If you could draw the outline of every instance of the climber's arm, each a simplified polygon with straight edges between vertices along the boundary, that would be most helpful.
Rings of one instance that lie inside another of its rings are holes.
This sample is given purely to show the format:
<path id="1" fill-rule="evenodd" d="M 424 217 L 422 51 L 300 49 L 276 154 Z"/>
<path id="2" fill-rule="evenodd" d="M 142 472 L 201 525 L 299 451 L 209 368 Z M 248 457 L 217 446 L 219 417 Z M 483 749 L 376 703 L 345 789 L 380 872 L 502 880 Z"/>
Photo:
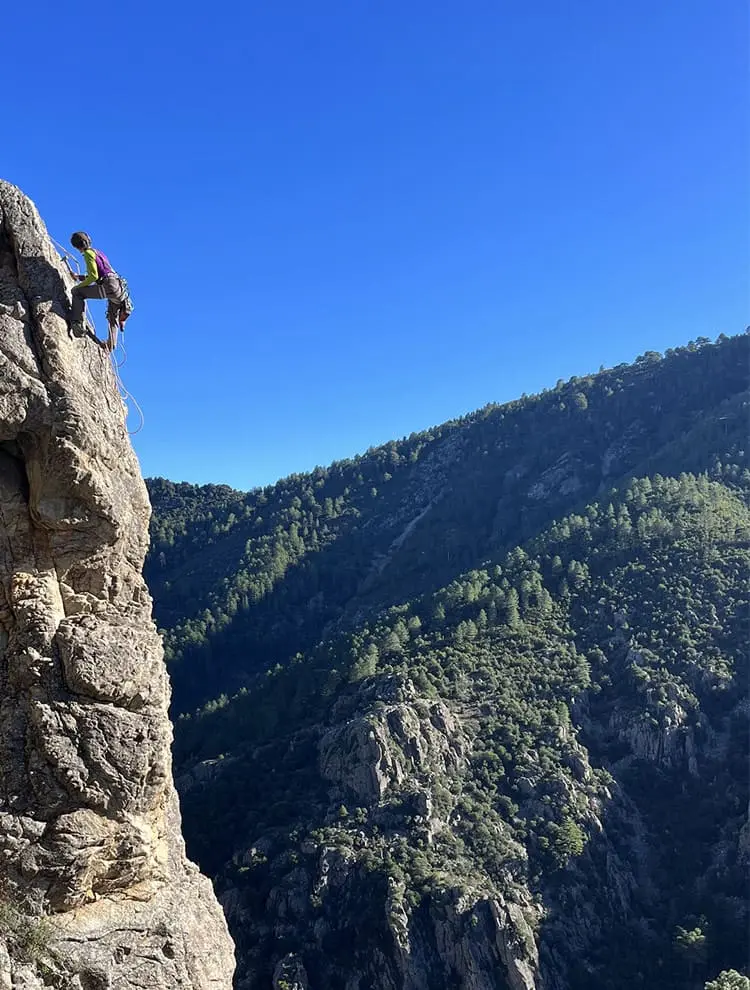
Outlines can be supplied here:
<path id="1" fill-rule="evenodd" d="M 79 282 L 82 287 L 91 284 L 97 281 L 99 276 L 96 261 L 96 256 L 93 249 L 88 249 L 83 252 L 83 256 L 86 262 L 86 272 L 85 276 L 78 276 Z"/>

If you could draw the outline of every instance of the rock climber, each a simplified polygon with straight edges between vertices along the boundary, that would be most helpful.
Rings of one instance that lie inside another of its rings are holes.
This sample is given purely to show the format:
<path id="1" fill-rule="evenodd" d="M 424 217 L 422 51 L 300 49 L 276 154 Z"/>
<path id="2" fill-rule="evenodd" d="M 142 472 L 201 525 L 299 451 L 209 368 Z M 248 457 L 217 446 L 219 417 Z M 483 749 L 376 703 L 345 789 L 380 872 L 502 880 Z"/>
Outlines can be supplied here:
<path id="1" fill-rule="evenodd" d="M 122 330 L 133 309 L 126 280 L 115 271 L 106 256 L 100 251 L 93 248 L 90 236 L 81 230 L 71 235 L 70 242 L 82 255 L 86 265 L 86 273 L 82 275 L 75 275 L 79 283 L 72 289 L 71 332 L 77 336 L 82 336 L 85 331 L 83 317 L 86 299 L 106 298 L 108 302 L 107 311 L 107 318 L 109 330 L 107 343 L 99 341 L 109 352 L 115 348 L 118 327 Z"/>

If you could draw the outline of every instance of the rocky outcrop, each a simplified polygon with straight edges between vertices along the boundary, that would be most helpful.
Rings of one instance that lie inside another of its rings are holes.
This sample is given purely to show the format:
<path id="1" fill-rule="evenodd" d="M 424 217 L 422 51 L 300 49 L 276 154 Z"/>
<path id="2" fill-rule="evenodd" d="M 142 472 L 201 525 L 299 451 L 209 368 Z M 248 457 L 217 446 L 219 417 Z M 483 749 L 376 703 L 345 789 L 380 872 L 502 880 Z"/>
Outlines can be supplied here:
<path id="1" fill-rule="evenodd" d="M 686 686 L 672 682 L 664 685 L 654 681 L 640 651 L 626 644 L 623 658 L 618 661 L 633 690 L 629 705 L 619 704 L 610 716 L 607 729 L 626 744 L 633 757 L 666 768 L 682 768 L 692 776 L 698 776 L 698 755 L 706 747 L 711 734 L 706 717 L 697 712 L 698 705 L 695 697 Z"/>
<path id="2" fill-rule="evenodd" d="M 392 990 L 404 987 L 410 990 L 428 990 L 430 985 L 448 986 L 458 973 L 463 986 L 482 990 L 538 990 L 538 955 L 533 933 L 524 914 L 531 910 L 530 898 L 522 905 L 508 901 L 499 894 L 493 897 L 462 894 L 448 890 L 442 899 L 431 904 L 406 931 L 407 936 L 401 944 L 398 956 L 397 978 L 391 982 Z"/>
<path id="3" fill-rule="evenodd" d="M 363 805 L 370 805 L 382 800 L 390 788 L 409 782 L 413 785 L 426 774 L 431 777 L 442 777 L 458 768 L 468 749 L 467 740 L 458 722 L 442 702 L 427 703 L 423 700 L 412 701 L 382 707 L 382 711 L 361 716 L 331 730 L 323 738 L 320 745 L 320 769 L 324 779 L 339 785 L 342 798 L 352 793 Z"/>
<path id="4" fill-rule="evenodd" d="M 236 928 L 251 935 L 252 951 L 244 959 L 244 977 L 238 985 L 245 990 L 267 985 L 270 964 L 275 990 L 305 990 L 309 987 L 339 986 L 347 990 L 426 990 L 460 983 L 469 990 L 540 990 L 538 949 L 530 920 L 537 922 L 541 913 L 528 893 L 516 891 L 513 899 L 472 886 L 465 877 L 461 887 L 448 886 L 415 904 L 404 883 L 391 879 L 387 891 L 372 880 L 359 858 L 364 851 L 380 857 L 388 845 L 369 842 L 358 850 L 325 848 L 316 857 L 286 873 L 271 890 L 266 902 L 265 923 L 260 927 L 243 908 L 243 896 L 235 889 L 223 901 Z M 276 950 L 283 945 L 294 944 L 298 950 L 273 962 Z"/>
<path id="5" fill-rule="evenodd" d="M 288 836 L 273 829 L 238 851 L 225 879 L 222 901 L 238 938 L 243 990 L 253 990 L 270 982 L 279 990 L 336 986 L 346 990 L 420 990 L 460 984 L 470 990 L 539 990 L 539 960 L 534 931 L 541 912 L 526 889 L 509 881 L 502 892 L 466 855 L 452 861 L 455 798 L 448 788 L 464 774 L 473 744 L 463 718 L 442 701 L 422 697 L 411 679 L 392 674 L 372 677 L 352 687 L 330 708 L 330 726 L 319 728 L 317 771 L 327 796 L 317 828 L 300 829 L 290 846 Z M 422 869 L 431 875 L 428 890 L 413 872 Z M 263 897 L 262 922 L 252 907 Z"/>
<path id="6" fill-rule="evenodd" d="M 577 472 L 580 468 L 575 463 L 570 454 L 566 453 L 552 466 L 541 475 L 528 490 L 528 497 L 535 501 L 544 501 L 556 496 L 567 496 L 577 493 L 583 486 Z"/>
<path id="7" fill-rule="evenodd" d="M 16 187 L 0 182 L 0 937 L 0 988 L 55 986 L 94 990 L 154 987 L 229 988 L 233 969 L 232 945 L 210 884 L 185 857 L 177 801 L 171 778 L 171 729 L 167 713 L 169 689 L 149 597 L 141 573 L 148 540 L 149 502 L 124 423 L 124 410 L 108 358 L 93 338 L 71 339 L 66 325 L 69 280 L 34 206 Z"/>

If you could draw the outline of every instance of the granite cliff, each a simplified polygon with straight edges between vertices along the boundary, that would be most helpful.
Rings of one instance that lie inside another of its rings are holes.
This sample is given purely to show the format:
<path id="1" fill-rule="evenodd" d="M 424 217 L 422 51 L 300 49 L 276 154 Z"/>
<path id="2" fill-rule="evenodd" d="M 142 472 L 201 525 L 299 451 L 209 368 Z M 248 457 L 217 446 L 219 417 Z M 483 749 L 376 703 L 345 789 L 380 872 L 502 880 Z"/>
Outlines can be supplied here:
<path id="1" fill-rule="evenodd" d="M 228 989 L 234 968 L 233 948 L 210 882 L 185 858 L 178 802 L 171 775 L 171 727 L 168 716 L 169 686 L 142 568 L 148 544 L 149 499 L 124 423 L 125 413 L 107 355 L 90 337 L 71 339 L 67 327 L 70 281 L 33 203 L 12 185 L 0 181 L 0 987 L 132 990 L 137 987 Z"/>

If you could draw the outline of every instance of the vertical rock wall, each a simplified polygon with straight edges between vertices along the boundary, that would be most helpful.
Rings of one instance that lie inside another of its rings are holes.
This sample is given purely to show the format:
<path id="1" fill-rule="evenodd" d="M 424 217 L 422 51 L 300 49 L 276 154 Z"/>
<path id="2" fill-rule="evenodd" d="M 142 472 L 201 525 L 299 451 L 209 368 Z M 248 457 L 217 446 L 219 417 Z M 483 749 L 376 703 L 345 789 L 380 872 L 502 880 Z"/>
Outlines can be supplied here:
<path id="1" fill-rule="evenodd" d="M 14 186 L 0 181 L 0 987 L 59 986 L 94 990 L 154 987 L 229 988 L 234 966 L 232 944 L 210 884 L 184 856 L 178 805 L 171 777 L 169 688 L 149 597 L 141 572 L 148 541 L 149 503 L 139 467 L 124 426 L 124 410 L 106 353 L 90 338 L 71 339 L 66 325 L 70 282 L 33 204 Z"/>

